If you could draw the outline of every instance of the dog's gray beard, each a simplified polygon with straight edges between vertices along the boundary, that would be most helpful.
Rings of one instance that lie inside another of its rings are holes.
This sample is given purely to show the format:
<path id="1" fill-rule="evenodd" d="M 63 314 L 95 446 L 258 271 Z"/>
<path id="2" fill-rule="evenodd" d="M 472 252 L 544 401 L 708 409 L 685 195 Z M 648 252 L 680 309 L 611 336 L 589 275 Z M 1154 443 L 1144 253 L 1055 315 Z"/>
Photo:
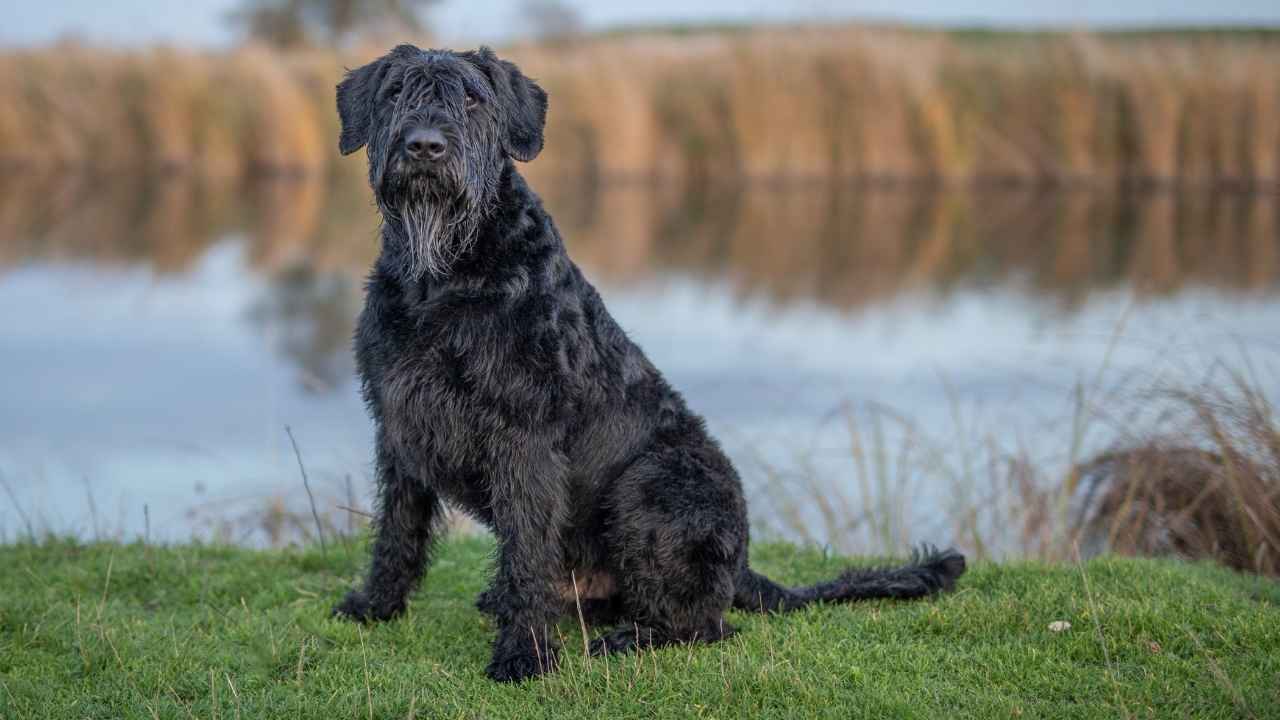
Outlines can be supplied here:
<path id="1" fill-rule="evenodd" d="M 384 212 L 396 219 L 404 231 L 409 264 L 408 275 L 415 279 L 427 274 L 436 277 L 442 277 L 448 274 L 454 263 L 474 246 L 485 213 L 483 204 L 474 200 L 473 189 L 464 184 L 461 192 L 451 198 L 442 198 L 432 193 L 410 193 L 411 198 L 397 208 L 384 208 Z"/>
<path id="2" fill-rule="evenodd" d="M 404 189 L 401 202 L 396 206 L 388 206 L 379 198 L 379 205 L 385 217 L 394 220 L 403 230 L 409 262 L 408 275 L 415 280 L 427 273 L 437 278 L 447 275 L 455 263 L 475 245 L 482 222 L 491 213 L 500 175 L 497 171 L 485 172 L 500 165 L 486 162 L 489 158 L 480 150 L 497 142 L 480 131 L 464 134 L 461 161 L 447 164 L 442 169 L 444 175 L 429 186 L 421 177 L 411 180 L 412 186 Z M 439 191 L 449 187 L 458 189 L 451 195 Z M 392 166 L 399 168 L 397 159 Z"/>
<path id="3" fill-rule="evenodd" d="M 472 248 L 476 240 L 480 217 L 470 210 L 472 204 L 463 201 L 460 208 L 441 202 L 419 202 L 406 205 L 400 211 L 401 223 L 406 234 L 409 256 L 411 277 L 420 277 L 425 273 L 437 277 L 447 275 L 455 262 Z"/>

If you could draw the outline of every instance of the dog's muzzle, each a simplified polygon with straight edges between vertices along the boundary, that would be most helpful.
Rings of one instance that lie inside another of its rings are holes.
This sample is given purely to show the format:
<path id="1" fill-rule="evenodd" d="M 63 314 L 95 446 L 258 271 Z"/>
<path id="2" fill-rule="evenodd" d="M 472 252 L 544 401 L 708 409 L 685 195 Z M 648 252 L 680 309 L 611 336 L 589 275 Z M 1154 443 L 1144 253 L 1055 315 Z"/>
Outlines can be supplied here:
<path id="1" fill-rule="evenodd" d="M 414 162 L 436 164 L 443 160 L 447 153 L 449 144 L 446 136 L 439 128 L 419 126 L 411 129 L 405 135 L 403 145 L 403 152 L 409 160 Z"/>

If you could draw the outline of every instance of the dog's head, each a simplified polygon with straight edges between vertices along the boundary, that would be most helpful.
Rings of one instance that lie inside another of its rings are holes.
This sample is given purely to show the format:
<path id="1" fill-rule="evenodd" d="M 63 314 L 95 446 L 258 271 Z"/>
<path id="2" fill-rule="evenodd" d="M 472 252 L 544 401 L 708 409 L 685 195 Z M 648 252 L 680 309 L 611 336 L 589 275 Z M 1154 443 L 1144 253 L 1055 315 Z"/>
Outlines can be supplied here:
<path id="1" fill-rule="evenodd" d="M 512 63 L 500 59 L 488 48 L 465 52 L 420 49 L 411 45 L 400 45 L 383 57 L 347 73 L 337 88 L 337 107 L 341 122 L 339 149 L 345 155 L 368 145 L 370 183 L 385 220 L 407 240 L 411 274 L 445 275 L 453 262 L 473 244 L 478 227 L 493 205 L 497 187 L 508 158 L 528 162 L 542 150 L 547 94 Z"/>

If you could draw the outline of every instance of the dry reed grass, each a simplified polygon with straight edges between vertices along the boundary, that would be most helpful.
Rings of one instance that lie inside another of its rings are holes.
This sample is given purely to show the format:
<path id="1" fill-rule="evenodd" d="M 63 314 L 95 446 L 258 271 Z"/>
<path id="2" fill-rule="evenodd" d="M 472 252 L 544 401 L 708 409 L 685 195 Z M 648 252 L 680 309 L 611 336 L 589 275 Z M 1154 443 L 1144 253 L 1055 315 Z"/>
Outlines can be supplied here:
<path id="1" fill-rule="evenodd" d="M 976 558 L 1028 557 L 1055 563 L 1107 553 L 1215 561 L 1238 570 L 1280 577 L 1280 427 L 1273 404 L 1255 379 L 1233 373 L 1230 378 L 1187 389 L 1131 394 L 1081 385 L 1076 388 L 1077 411 L 1067 424 L 1036 430 L 1062 440 L 1052 453 L 1038 456 L 1006 432 L 996 433 L 954 406 L 955 426 L 949 434 L 929 435 L 909 418 L 883 407 L 845 407 L 836 419 L 846 428 L 849 440 L 845 476 L 818 472 L 803 452 L 790 464 L 756 461 L 774 516 L 759 519 L 790 537 L 831 544 L 840 552 L 894 553 L 930 537 L 947 536 Z M 1101 437 L 1112 449 L 1091 453 Z"/>
<path id="2" fill-rule="evenodd" d="M 1252 384 L 1238 375 L 1227 388 L 1171 393 L 1179 418 L 1178 426 L 1146 440 L 1107 452 L 1078 467 L 1077 474 L 1084 494 L 1075 529 L 1079 542 L 1090 549 L 1138 555 L 1171 555 L 1193 559 L 1213 559 L 1236 569 L 1280 577 L 1280 428 L 1269 400 Z"/>
<path id="3" fill-rule="evenodd" d="M 1010 36 L 978 41 L 939 32 L 843 27 L 591 38 L 568 45 L 521 45 L 504 50 L 552 92 L 548 151 L 529 170 L 546 176 L 661 177 L 703 180 L 839 178 L 881 181 L 1072 183 L 1087 182 L 1253 186 L 1274 184 L 1280 176 L 1280 41 L 1254 37 L 1060 35 Z M 341 57 L 318 51 L 278 52 L 250 46 L 219 54 L 167 48 L 112 50 L 66 45 L 0 54 L 0 164 L 25 168 L 182 171 L 214 176 L 359 170 L 359 159 L 340 159 L 335 151 L 332 89 L 344 65 L 356 65 L 375 53 L 367 50 Z"/>

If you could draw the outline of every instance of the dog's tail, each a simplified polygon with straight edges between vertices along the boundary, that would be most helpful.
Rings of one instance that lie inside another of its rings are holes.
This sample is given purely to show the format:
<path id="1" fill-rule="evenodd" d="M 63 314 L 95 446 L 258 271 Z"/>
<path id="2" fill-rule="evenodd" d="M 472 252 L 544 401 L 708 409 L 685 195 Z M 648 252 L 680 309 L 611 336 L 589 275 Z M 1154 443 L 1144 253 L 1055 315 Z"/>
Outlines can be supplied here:
<path id="1" fill-rule="evenodd" d="M 905 566 L 847 570 L 835 579 L 810 586 L 790 588 L 778 584 L 768 578 L 745 567 L 738 578 L 733 605 L 737 609 L 761 612 L 784 612 L 794 610 L 817 601 L 842 602 L 880 598 L 909 599 L 923 597 L 952 589 L 957 578 L 966 571 L 965 556 L 952 549 L 940 551 L 930 546 L 923 546 L 914 553 L 910 563 Z"/>

